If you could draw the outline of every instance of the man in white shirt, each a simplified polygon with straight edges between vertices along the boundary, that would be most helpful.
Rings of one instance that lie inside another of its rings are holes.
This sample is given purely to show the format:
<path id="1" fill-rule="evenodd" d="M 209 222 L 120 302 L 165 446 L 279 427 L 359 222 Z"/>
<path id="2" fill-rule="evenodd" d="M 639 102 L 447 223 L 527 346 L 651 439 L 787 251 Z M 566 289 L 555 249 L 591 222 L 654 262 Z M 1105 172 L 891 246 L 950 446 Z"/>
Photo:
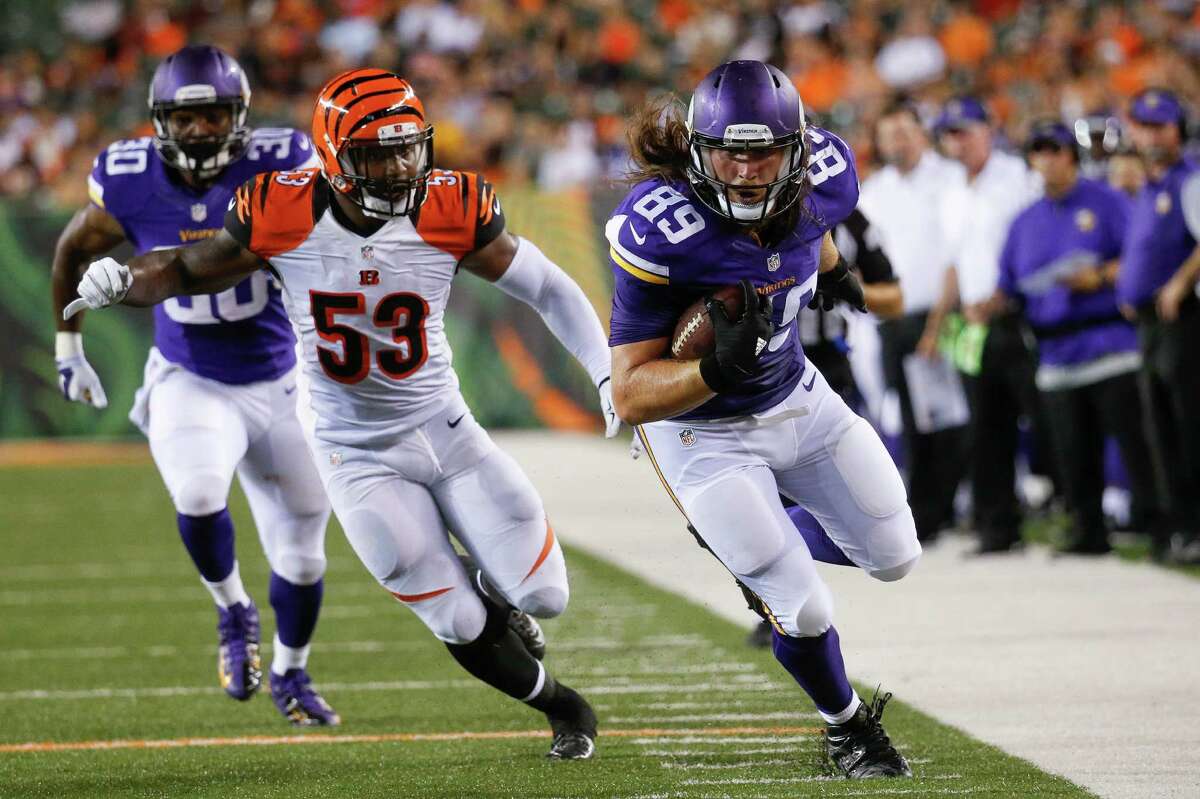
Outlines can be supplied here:
<path id="1" fill-rule="evenodd" d="M 970 463 L 975 519 L 981 553 L 1006 551 L 1018 543 L 1021 513 L 1015 490 L 1015 464 L 1018 440 L 1018 418 L 1023 414 L 1033 420 L 1037 414 L 1037 394 L 1034 382 L 1036 363 L 1031 337 L 1019 318 L 995 302 L 999 259 L 1010 224 L 1017 214 L 1041 195 L 1040 179 L 1028 169 L 1022 158 L 995 149 L 987 112 L 976 99 L 962 96 L 948 101 L 934 127 L 945 153 L 965 167 L 967 180 L 944 194 L 941 207 L 952 260 L 947 283 L 947 300 L 956 288 L 967 326 L 956 347 L 955 361 L 963 376 L 971 408 L 972 430 Z"/>
<path id="2" fill-rule="evenodd" d="M 876 145 L 885 165 L 862 185 L 860 207 L 872 221 L 884 252 L 890 260 L 903 289 L 903 315 L 879 324 L 884 374 L 889 387 L 896 392 L 900 402 L 908 464 L 909 499 L 920 540 L 928 541 L 954 522 L 953 497 L 966 469 L 966 421 L 948 414 L 914 413 L 913 391 L 929 394 L 927 385 L 910 385 L 906 374 L 921 357 L 940 369 L 952 379 L 951 391 L 962 392 L 937 347 L 937 331 L 945 310 L 940 306 L 947 269 L 952 262 L 940 212 L 940 201 L 947 188 L 965 182 L 964 167 L 939 155 L 933 150 L 915 108 L 900 102 L 886 110 L 876 125 Z M 922 406 L 930 405 L 923 396 L 917 399 Z"/>

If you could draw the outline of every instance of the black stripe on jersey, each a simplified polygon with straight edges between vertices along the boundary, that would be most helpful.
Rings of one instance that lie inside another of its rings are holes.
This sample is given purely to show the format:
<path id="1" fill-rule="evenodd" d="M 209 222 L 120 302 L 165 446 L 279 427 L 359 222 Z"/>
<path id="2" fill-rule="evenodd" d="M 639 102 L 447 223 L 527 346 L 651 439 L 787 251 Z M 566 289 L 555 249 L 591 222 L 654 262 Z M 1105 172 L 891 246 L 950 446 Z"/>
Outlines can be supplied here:
<path id="1" fill-rule="evenodd" d="M 260 183 L 261 189 L 259 197 L 260 212 L 265 212 L 265 207 L 267 199 L 267 193 L 270 185 L 272 182 L 270 174 L 263 176 Z"/>
<path id="2" fill-rule="evenodd" d="M 424 122 L 424 117 L 417 109 L 411 106 L 402 106 L 398 108 L 391 107 L 378 110 L 367 115 L 354 124 L 350 130 L 345 133 L 346 138 L 351 138 L 356 131 L 373 122 L 392 116 L 398 116 L 407 113 L 413 114 Z"/>
<path id="3" fill-rule="evenodd" d="M 469 173 L 462 173 L 462 179 L 460 188 L 462 200 L 461 204 L 465 210 L 467 206 L 469 194 Z"/>
<path id="4" fill-rule="evenodd" d="M 329 186 L 323 175 L 318 173 L 312 194 L 311 210 L 314 226 L 320 219 L 328 208 L 330 203 Z"/>

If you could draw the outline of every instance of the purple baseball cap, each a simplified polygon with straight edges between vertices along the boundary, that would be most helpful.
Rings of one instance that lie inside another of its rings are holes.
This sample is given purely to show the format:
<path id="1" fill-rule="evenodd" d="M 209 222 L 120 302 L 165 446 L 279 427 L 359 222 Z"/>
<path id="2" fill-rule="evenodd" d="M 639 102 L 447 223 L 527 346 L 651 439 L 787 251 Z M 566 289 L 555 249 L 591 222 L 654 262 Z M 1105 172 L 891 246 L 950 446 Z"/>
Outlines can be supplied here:
<path id="1" fill-rule="evenodd" d="M 1042 144 L 1054 144 L 1066 149 L 1073 149 L 1076 145 L 1075 138 L 1070 128 L 1062 122 L 1057 120 L 1042 120 L 1037 122 L 1031 127 L 1027 140 L 1027 149 L 1033 149 Z"/>
<path id="2" fill-rule="evenodd" d="M 972 124 L 989 124 L 989 116 L 983 105 L 976 98 L 965 96 L 959 96 L 950 100 L 945 104 L 934 125 L 934 131 L 939 134 L 946 130 L 964 128 Z"/>
<path id="3" fill-rule="evenodd" d="M 1129 115 L 1135 122 L 1152 125 L 1178 124 L 1184 120 L 1186 115 L 1181 103 L 1175 94 L 1166 90 L 1153 88 L 1145 90 L 1134 97 L 1130 107 Z"/>

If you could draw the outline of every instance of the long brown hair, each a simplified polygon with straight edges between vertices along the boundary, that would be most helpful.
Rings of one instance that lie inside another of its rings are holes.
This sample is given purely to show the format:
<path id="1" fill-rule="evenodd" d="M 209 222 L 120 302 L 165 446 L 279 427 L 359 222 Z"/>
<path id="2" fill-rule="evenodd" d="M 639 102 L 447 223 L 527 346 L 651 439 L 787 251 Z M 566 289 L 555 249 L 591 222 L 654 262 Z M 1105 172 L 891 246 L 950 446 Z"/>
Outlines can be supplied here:
<path id="1" fill-rule="evenodd" d="M 627 173 L 624 179 L 631 185 L 648 179 L 659 178 L 672 182 L 688 180 L 686 171 L 690 161 L 688 136 L 682 100 L 672 94 L 663 94 L 649 100 L 632 112 L 626 134 L 634 169 Z"/>

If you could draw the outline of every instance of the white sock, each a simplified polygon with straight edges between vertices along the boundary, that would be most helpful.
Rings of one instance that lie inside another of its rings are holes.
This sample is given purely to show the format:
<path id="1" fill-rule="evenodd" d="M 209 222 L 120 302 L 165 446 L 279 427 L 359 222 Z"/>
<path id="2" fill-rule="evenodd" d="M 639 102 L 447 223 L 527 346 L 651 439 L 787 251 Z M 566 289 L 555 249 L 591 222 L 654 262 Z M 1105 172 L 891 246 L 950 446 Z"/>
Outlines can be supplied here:
<path id="1" fill-rule="evenodd" d="M 819 714 L 828 725 L 838 725 L 846 723 L 853 717 L 862 701 L 852 689 L 852 694 L 851 701 L 845 709 L 836 714 L 828 714 L 818 709 Z"/>
<path id="2" fill-rule="evenodd" d="M 218 582 L 211 582 L 202 579 L 203 584 L 209 591 L 218 607 L 225 609 L 238 604 L 249 605 L 251 600 L 246 591 L 240 577 L 239 567 L 236 560 L 232 570 L 226 578 Z"/>
<path id="3" fill-rule="evenodd" d="M 296 668 L 305 669 L 312 644 L 297 648 L 284 645 L 276 633 L 273 642 L 273 658 L 271 666 L 271 673 L 281 677 L 290 669 Z"/>

